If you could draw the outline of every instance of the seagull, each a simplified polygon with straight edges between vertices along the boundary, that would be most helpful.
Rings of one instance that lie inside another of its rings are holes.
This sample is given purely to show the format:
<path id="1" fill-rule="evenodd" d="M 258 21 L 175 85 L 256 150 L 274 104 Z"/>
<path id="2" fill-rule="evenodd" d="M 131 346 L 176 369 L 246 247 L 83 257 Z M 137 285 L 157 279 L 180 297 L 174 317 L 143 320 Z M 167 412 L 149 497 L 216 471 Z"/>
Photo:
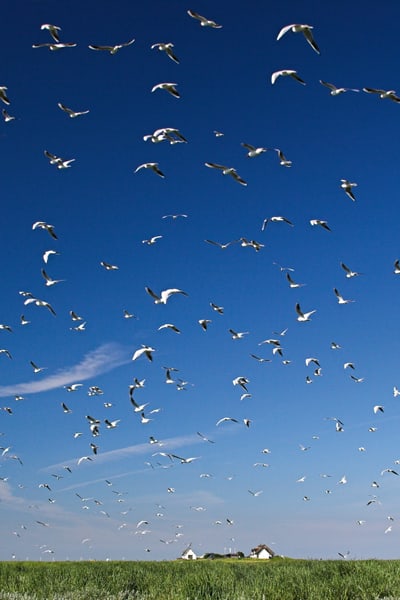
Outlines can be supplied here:
<path id="1" fill-rule="evenodd" d="M 393 388 L 393 396 L 396 397 L 400 395 L 400 391 L 395 385 Z"/>
<path id="2" fill-rule="evenodd" d="M 77 383 L 73 384 L 64 386 L 67 392 L 74 392 L 78 390 L 79 388 L 83 386 L 83 384 L 81 383 Z"/>
<path id="3" fill-rule="evenodd" d="M 210 302 L 210 305 L 213 310 L 217 312 L 217 313 L 222 315 L 224 311 L 224 308 L 215 304 L 216 303 Z"/>
<path id="4" fill-rule="evenodd" d="M 248 332 L 237 332 L 232 329 L 228 329 L 229 333 L 232 335 L 232 339 L 236 340 L 239 339 L 243 339 L 244 336 L 250 333 Z"/>
<path id="5" fill-rule="evenodd" d="M 381 471 L 381 475 L 382 475 L 387 472 L 388 473 L 390 473 L 398 476 L 400 474 L 394 470 L 390 468 L 386 468 Z"/>
<path id="6" fill-rule="evenodd" d="M 123 311 L 123 316 L 125 319 L 136 318 L 136 316 L 125 309 Z"/>
<path id="7" fill-rule="evenodd" d="M 53 255 L 59 255 L 59 253 L 57 251 L 53 250 L 49 250 L 45 251 L 42 257 L 43 261 L 47 264 L 48 261 L 50 256 Z"/>
<path id="8" fill-rule="evenodd" d="M 346 278 L 350 278 L 355 277 L 361 275 L 361 273 L 353 271 L 342 262 L 339 264 L 346 273 Z"/>
<path id="9" fill-rule="evenodd" d="M 142 343 L 142 347 L 134 352 L 132 359 L 133 361 L 138 359 L 140 356 L 145 355 L 151 363 L 153 359 L 152 353 L 156 350 L 155 349 L 149 346 L 143 345 Z"/>
<path id="10" fill-rule="evenodd" d="M 27 304 L 33 303 L 37 306 L 41 306 L 45 307 L 56 317 L 56 313 L 51 305 L 47 302 L 46 301 L 35 298 L 31 297 L 33 298 L 28 298 L 24 301 L 24 305 L 29 305 Z"/>
<path id="11" fill-rule="evenodd" d="M 307 284 L 300 283 L 296 283 L 292 278 L 289 272 L 286 273 L 286 278 L 289 284 L 289 287 L 293 289 L 302 287 L 306 285 Z"/>
<path id="12" fill-rule="evenodd" d="M 215 137 L 223 137 L 224 135 L 225 134 L 219 131 L 215 130 L 214 129 L 214 133 Z"/>
<path id="13" fill-rule="evenodd" d="M 358 92 L 360 91 L 359 89 L 347 88 L 341 87 L 339 88 L 332 84 L 324 81 L 323 80 L 319 80 L 320 84 L 326 87 L 331 90 L 330 93 L 333 96 L 335 96 L 348 91 Z"/>
<path id="14" fill-rule="evenodd" d="M 397 103 L 400 103 L 400 98 L 395 94 L 397 93 L 393 90 L 385 90 L 370 88 L 363 88 L 364 93 L 365 92 L 374 94 L 378 94 L 381 99 L 389 99 Z"/>
<path id="15" fill-rule="evenodd" d="M 350 375 L 351 379 L 357 383 L 362 383 L 364 380 L 364 378 L 358 378 L 352 375 Z"/>
<path id="16" fill-rule="evenodd" d="M 106 424 L 106 428 L 108 429 L 112 429 L 116 428 L 118 424 L 120 421 L 120 419 L 119 419 L 112 421 L 105 419 L 104 422 Z"/>
<path id="17" fill-rule="evenodd" d="M 51 36 L 55 42 L 59 43 L 60 41 L 58 32 L 61 31 L 61 27 L 55 25 L 49 24 L 44 24 L 39 28 L 42 30 L 48 30 Z"/>
<path id="18" fill-rule="evenodd" d="M 328 231 L 331 231 L 330 227 L 328 225 L 327 221 L 322 220 L 318 219 L 314 219 L 309 221 L 312 226 L 320 226 L 324 229 Z"/>
<path id="19" fill-rule="evenodd" d="M 317 358 L 311 357 L 305 359 L 305 363 L 307 367 L 312 363 L 313 363 L 318 367 L 320 367 L 320 364 Z"/>
<path id="20" fill-rule="evenodd" d="M 240 376 L 232 380 L 232 382 L 234 386 L 238 385 L 242 387 L 245 391 L 246 392 L 248 391 L 246 387 L 246 383 L 247 384 L 250 382 L 246 377 Z"/>
<path id="21" fill-rule="evenodd" d="M 338 300 L 338 303 L 341 304 L 346 304 L 350 303 L 355 302 L 354 300 L 344 299 L 341 295 L 337 288 L 334 288 L 334 293 Z"/>
<path id="22" fill-rule="evenodd" d="M 320 50 L 313 37 L 311 31 L 313 28 L 313 26 L 304 24 L 292 24 L 286 26 L 282 28 L 278 34 L 277 40 L 279 40 L 289 31 L 296 33 L 301 32 L 304 36 L 307 41 L 314 51 L 318 54 L 320 54 Z"/>
<path id="23" fill-rule="evenodd" d="M 394 263 L 394 274 L 400 274 L 400 261 L 398 258 Z"/>
<path id="24" fill-rule="evenodd" d="M 145 291 L 154 299 L 154 303 L 157 304 L 166 304 L 169 298 L 173 295 L 178 293 L 187 296 L 189 295 L 185 292 L 179 289 L 173 288 L 164 290 L 158 295 L 152 291 L 149 287 L 145 287 Z"/>
<path id="25" fill-rule="evenodd" d="M 384 407 L 381 405 L 375 405 L 373 408 L 374 415 L 375 414 L 379 413 L 377 412 L 382 412 L 383 414 L 384 410 Z"/>
<path id="26" fill-rule="evenodd" d="M 164 51 L 171 60 L 178 64 L 179 64 L 179 60 L 178 59 L 174 54 L 172 50 L 175 44 L 171 43 L 156 43 L 151 46 L 151 50 L 157 48 L 160 52 Z"/>
<path id="27" fill-rule="evenodd" d="M 257 252 L 262 248 L 264 247 L 264 244 L 262 244 L 254 240 L 249 240 L 245 239 L 247 238 L 241 237 L 239 241 L 241 241 L 241 246 L 244 247 L 253 247 L 256 251 Z"/>
<path id="28" fill-rule="evenodd" d="M 71 118 L 75 118 L 89 113 L 90 112 L 89 110 L 77 112 L 67 107 L 63 104 L 60 101 L 58 104 L 58 107 L 66 113 Z"/>
<path id="29" fill-rule="evenodd" d="M 51 286 L 64 281 L 66 280 L 55 280 L 50 277 L 44 269 L 41 269 L 41 271 L 42 275 L 46 282 L 45 285 L 47 286 Z"/>
<path id="30" fill-rule="evenodd" d="M 66 43 L 56 42 L 54 43 L 44 43 L 34 44 L 33 43 L 32 48 L 40 48 L 45 47 L 49 48 L 50 51 L 55 51 L 66 48 L 72 48 L 77 46 L 77 44 L 75 43 Z"/>
<path id="31" fill-rule="evenodd" d="M 104 45 L 89 45 L 89 48 L 93 50 L 102 51 L 107 51 L 111 53 L 109 54 L 115 54 L 122 48 L 130 45 L 134 43 L 136 39 L 133 39 L 129 41 L 128 42 L 117 45 L 112 46 Z"/>
<path id="32" fill-rule="evenodd" d="M 256 491 L 255 492 L 249 489 L 248 491 L 253 497 L 257 497 L 263 493 L 263 491 L 262 490 Z"/>
<path id="33" fill-rule="evenodd" d="M 104 261 L 101 261 L 100 264 L 104 269 L 109 270 L 118 270 L 119 268 L 118 266 L 108 263 Z"/>
<path id="34" fill-rule="evenodd" d="M 341 346 L 337 343 L 333 341 L 330 346 L 333 350 L 341 349 Z"/>
<path id="35" fill-rule="evenodd" d="M 283 216 L 272 216 L 274 217 L 265 218 L 262 225 L 261 229 L 263 232 L 266 228 L 268 224 L 268 222 L 283 222 L 293 227 L 293 223 L 290 220 Z"/>
<path id="36" fill-rule="evenodd" d="M 207 331 L 208 326 L 212 321 L 209 319 L 199 319 L 198 322 L 204 331 Z"/>
<path id="37" fill-rule="evenodd" d="M 252 145 L 245 143 L 240 143 L 242 144 L 240 145 L 248 150 L 247 156 L 251 158 L 254 157 L 258 156 L 265 152 L 267 152 L 268 148 L 262 147 L 256 147 Z"/>
<path id="38" fill-rule="evenodd" d="M 0 100 L 2 100 L 6 105 L 10 105 L 10 101 L 8 97 L 7 98 L 6 90 L 9 89 L 5 86 L 0 86 Z"/>
<path id="39" fill-rule="evenodd" d="M 7 331 L 12 332 L 12 328 L 8 325 L 2 324 L 0 324 L 0 330 L 4 330 Z"/>
<path id="40" fill-rule="evenodd" d="M 3 109 L 2 111 L 2 115 L 6 123 L 11 121 L 16 119 L 15 118 L 15 117 L 10 115 L 6 110 L 7 109 Z"/>
<path id="41" fill-rule="evenodd" d="M 176 98 L 180 98 L 180 95 L 176 88 L 176 86 L 179 84 L 175 83 L 164 82 L 155 85 L 152 87 L 151 92 L 153 92 L 159 89 L 165 90 L 166 91 Z"/>
<path id="42" fill-rule="evenodd" d="M 357 183 L 353 183 L 345 179 L 341 179 L 341 186 L 340 186 L 345 192 L 348 197 L 353 201 L 357 200 L 356 199 L 352 191 L 352 188 L 357 186 L 358 184 Z"/>
<path id="43" fill-rule="evenodd" d="M 344 369 L 351 368 L 353 370 L 355 370 L 355 368 L 354 364 L 350 362 L 345 362 L 347 363 L 344 363 L 343 367 Z"/>
<path id="44" fill-rule="evenodd" d="M 209 19 L 191 10 L 188 10 L 187 13 L 189 16 L 200 21 L 200 25 L 203 27 L 220 28 L 223 26 L 218 24 L 214 21 Z"/>
<path id="45" fill-rule="evenodd" d="M 61 404 L 61 405 L 63 409 L 64 413 L 68 414 L 73 412 L 72 411 L 63 401 Z"/>
<path id="46" fill-rule="evenodd" d="M 186 218 L 189 216 L 186 214 L 170 214 L 162 216 L 162 219 L 170 218 L 174 220 L 178 218 Z"/>
<path id="47" fill-rule="evenodd" d="M 92 461 L 93 459 L 91 457 L 87 456 L 83 456 L 78 459 L 77 463 L 78 467 L 83 461 Z"/>
<path id="48" fill-rule="evenodd" d="M 46 222 L 38 221 L 39 222 L 35 222 L 32 226 L 32 230 L 39 229 L 37 228 L 44 229 L 45 229 L 53 239 L 58 239 L 57 236 L 54 231 L 54 226 L 47 223 Z"/>
<path id="49" fill-rule="evenodd" d="M 157 235 L 148 239 L 142 240 L 142 242 L 143 244 L 152 245 L 156 243 L 156 242 L 164 236 L 160 235 Z"/>
<path id="50" fill-rule="evenodd" d="M 224 175 L 229 175 L 233 177 L 233 179 L 239 183 L 244 186 L 247 186 L 247 182 L 242 179 L 238 174 L 235 168 L 217 164 L 215 163 L 206 162 L 204 166 L 222 171 L 223 176 Z"/>
<path id="51" fill-rule="evenodd" d="M 221 423 L 229 421 L 236 423 L 240 423 L 239 422 L 237 419 L 230 417 L 223 417 L 216 422 L 216 426 L 219 426 Z"/>
<path id="52" fill-rule="evenodd" d="M 170 144 L 173 145 L 177 143 L 187 143 L 187 140 L 181 133 L 178 128 L 161 128 L 156 130 L 151 134 L 143 136 L 143 140 L 146 141 L 150 140 L 153 143 L 159 143 L 163 141 L 169 141 Z"/>
<path id="53" fill-rule="evenodd" d="M 316 311 L 317 310 L 313 310 L 306 313 L 303 313 L 300 307 L 300 305 L 298 302 L 295 307 L 297 314 L 298 315 L 297 320 L 301 322 L 310 321 L 311 319 L 310 320 L 311 315 L 315 313 Z"/>
<path id="54" fill-rule="evenodd" d="M 269 359 L 260 357 L 254 354 L 250 354 L 250 356 L 256 360 L 261 363 L 267 362 L 271 362 L 271 360 Z"/>
<path id="55" fill-rule="evenodd" d="M 165 178 L 165 175 L 160 171 L 158 167 L 158 163 L 148 162 L 149 163 L 144 163 L 140 165 L 135 169 L 134 173 L 135 173 L 142 169 L 149 169 L 151 170 L 158 175 L 163 178 Z"/>
<path id="56" fill-rule="evenodd" d="M 69 314 L 70 314 L 72 320 L 75 321 L 82 321 L 83 319 L 82 317 L 78 315 L 73 311 L 71 310 Z"/>
<path id="57" fill-rule="evenodd" d="M 4 349 L 0 349 L 0 354 L 4 354 L 5 355 L 10 359 L 12 359 L 12 356 L 10 352 L 8 351 L 10 350 Z"/>
<path id="58" fill-rule="evenodd" d="M 280 161 L 280 165 L 288 168 L 292 166 L 292 161 L 288 160 L 284 155 L 281 149 L 276 148 L 274 149 L 277 153 Z"/>
<path id="59" fill-rule="evenodd" d="M 287 69 L 283 70 L 277 71 L 271 74 L 271 83 L 274 84 L 278 78 L 278 77 L 283 76 L 289 76 L 293 78 L 295 80 L 304 85 L 306 85 L 306 82 L 300 78 L 295 70 L 290 70 Z"/>
<path id="60" fill-rule="evenodd" d="M 65 160 L 53 154 L 46 150 L 44 152 L 45 156 L 49 159 L 51 165 L 56 165 L 58 169 L 62 169 L 69 168 L 71 163 L 75 161 L 75 159 L 73 159 Z"/>
<path id="61" fill-rule="evenodd" d="M 46 367 L 39 367 L 32 361 L 30 361 L 30 363 L 32 367 L 35 374 L 39 373 L 48 368 Z"/>
<path id="62" fill-rule="evenodd" d="M 172 330 L 176 333 L 180 334 L 181 332 L 174 324 L 168 323 L 166 323 L 162 325 L 157 329 L 160 330 L 165 329 L 167 328 Z"/>
<path id="63" fill-rule="evenodd" d="M 210 443 L 215 443 L 214 441 L 209 439 L 201 433 L 200 432 L 196 432 L 199 437 L 203 440 Z"/>
<path id="64" fill-rule="evenodd" d="M 230 246 L 231 244 L 238 243 L 239 240 L 236 240 L 230 241 L 226 243 L 222 243 L 207 239 L 204 241 L 210 244 L 218 247 L 223 250 L 224 250 Z"/>

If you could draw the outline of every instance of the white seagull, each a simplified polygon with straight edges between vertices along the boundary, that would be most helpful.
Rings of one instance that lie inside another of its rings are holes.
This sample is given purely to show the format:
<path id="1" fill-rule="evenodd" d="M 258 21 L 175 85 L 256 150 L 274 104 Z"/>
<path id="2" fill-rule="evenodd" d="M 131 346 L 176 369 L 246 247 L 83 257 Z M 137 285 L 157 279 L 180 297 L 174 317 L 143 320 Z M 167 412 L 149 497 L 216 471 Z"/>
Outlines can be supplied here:
<path id="1" fill-rule="evenodd" d="M 57 32 L 61 31 L 61 27 L 55 25 L 49 24 L 44 24 L 39 28 L 42 30 L 48 30 L 51 36 L 55 42 L 60 42 L 59 33 Z"/>
<path id="2" fill-rule="evenodd" d="M 81 111 L 78 112 L 71 109 L 66 106 L 60 102 L 59 101 L 58 106 L 62 111 L 63 111 L 71 118 L 75 118 L 89 113 L 90 111 L 89 110 Z"/>
<path id="3" fill-rule="evenodd" d="M 178 64 L 179 64 L 179 60 L 178 59 L 174 54 L 172 50 L 175 44 L 171 43 L 156 43 L 151 46 L 151 50 L 157 48 L 160 52 L 164 51 L 171 60 Z"/>
<path id="4" fill-rule="evenodd" d="M 117 270 L 120 268 L 117 266 L 104 261 L 101 261 L 100 264 L 105 270 Z"/>
<path id="5" fill-rule="evenodd" d="M 312 226 L 319 226 L 328 231 L 332 231 L 331 230 L 327 222 L 328 221 L 317 219 L 312 219 L 314 220 L 310 220 L 311 227 Z"/>
<path id="6" fill-rule="evenodd" d="M 344 299 L 342 295 L 340 293 L 337 288 L 334 288 L 334 293 L 338 300 L 338 303 L 341 304 L 346 304 L 350 303 L 355 302 L 354 300 Z"/>
<path id="7" fill-rule="evenodd" d="M 46 230 L 53 239 L 58 239 L 57 236 L 54 231 L 54 226 L 45 222 L 40 221 L 36 222 L 32 225 L 32 230 L 38 229 L 38 228 Z"/>
<path id="8" fill-rule="evenodd" d="M 10 115 L 6 110 L 7 109 L 3 109 L 2 111 L 2 115 L 6 123 L 11 121 L 16 119 L 15 118 L 15 117 Z"/>
<path id="9" fill-rule="evenodd" d="M 134 173 L 135 173 L 142 169 L 149 169 L 151 170 L 162 178 L 165 178 L 165 176 L 160 170 L 158 167 L 158 163 L 152 162 L 148 162 L 140 165 L 135 169 Z"/>
<path id="10" fill-rule="evenodd" d="M 154 359 L 153 358 L 152 354 L 155 350 L 154 348 L 142 344 L 142 347 L 135 351 L 132 357 L 132 361 L 136 360 L 143 355 L 145 355 L 150 362 Z"/>
<path id="11" fill-rule="evenodd" d="M 157 304 L 166 304 L 168 300 L 172 295 L 177 294 L 181 294 L 187 296 L 189 295 L 185 292 L 179 289 L 173 288 L 164 290 L 158 295 L 154 292 L 148 287 L 145 287 L 145 291 L 154 299 L 154 303 Z"/>
<path id="12" fill-rule="evenodd" d="M 42 257 L 43 261 L 47 264 L 48 260 L 51 255 L 59 255 L 59 253 L 57 251 L 53 250 L 48 250 L 44 252 Z"/>
<path id="13" fill-rule="evenodd" d="M 248 150 L 247 155 L 250 158 L 258 156 L 263 153 L 267 152 L 268 148 L 262 147 L 256 147 L 252 145 L 245 143 L 240 143 L 242 144 L 240 145 Z"/>
<path id="14" fill-rule="evenodd" d="M 224 175 L 229 175 L 234 178 L 233 179 L 239 183 L 244 186 L 247 186 L 247 182 L 242 179 L 238 174 L 235 168 L 217 164 L 215 163 L 206 162 L 204 166 L 222 171 L 223 176 Z"/>
<path id="15" fill-rule="evenodd" d="M 189 16 L 199 21 L 201 26 L 204 27 L 218 28 L 222 28 L 222 25 L 217 24 L 215 21 L 208 19 L 194 11 L 188 9 L 187 13 Z"/>
<path id="16" fill-rule="evenodd" d="M 46 283 L 44 284 L 47 286 L 51 286 L 64 281 L 66 280 L 56 280 L 51 278 L 44 269 L 41 269 L 41 271 L 43 278 L 44 278 Z"/>
<path id="17" fill-rule="evenodd" d="M 283 216 L 272 216 L 274 217 L 265 218 L 262 225 L 261 229 L 263 232 L 266 228 L 268 224 L 268 222 L 283 222 L 293 227 L 293 223 L 290 220 Z"/>
<path id="18" fill-rule="evenodd" d="M 107 51 L 111 53 L 109 54 L 115 54 L 122 48 L 130 45 L 134 43 L 136 39 L 133 39 L 129 41 L 128 42 L 112 46 L 106 45 L 89 45 L 89 48 L 93 50 L 102 51 Z"/>
<path id="19" fill-rule="evenodd" d="M 345 179 L 341 179 L 341 186 L 340 186 L 345 192 L 348 197 L 353 201 L 357 200 L 356 199 L 352 190 L 352 188 L 357 186 L 358 184 L 357 183 L 353 183 Z"/>
<path id="20" fill-rule="evenodd" d="M 341 87 L 339 88 L 332 84 L 324 81 L 323 80 L 319 80 L 320 84 L 330 89 L 330 95 L 335 96 L 348 91 L 358 92 L 361 90 L 357 89 Z"/>
<path id="21" fill-rule="evenodd" d="M 361 275 L 361 273 L 353 271 L 347 266 L 342 262 L 340 264 L 341 268 L 345 271 L 346 275 L 345 274 L 346 278 L 350 278 L 355 277 Z"/>
<path id="22" fill-rule="evenodd" d="M 297 320 L 301 322 L 304 322 L 312 320 L 310 319 L 311 315 L 315 313 L 317 311 L 315 310 L 310 311 L 304 314 L 302 310 L 301 311 L 300 305 L 298 302 L 295 307 L 296 312 L 298 316 L 297 315 Z"/>
<path id="23" fill-rule="evenodd" d="M 49 48 L 50 51 L 55 51 L 66 48 L 72 48 L 77 46 L 77 44 L 75 43 L 67 43 L 55 42 L 53 43 L 44 43 L 34 44 L 33 43 L 32 48 L 40 48 L 45 47 Z"/>
<path id="24" fill-rule="evenodd" d="M 286 70 L 282 70 L 278 71 L 272 73 L 271 78 L 271 83 L 274 84 L 278 78 L 279 77 L 284 76 L 289 76 L 293 78 L 296 81 L 306 86 L 306 82 L 298 76 L 297 72 L 298 71 L 285 69 Z"/>
<path id="25" fill-rule="evenodd" d="M 399 103 L 400 101 L 400 97 L 397 96 L 395 90 L 386 90 L 370 88 L 363 88 L 363 91 L 368 93 L 377 94 L 382 99 L 389 99 L 397 103 Z"/>
<path id="26" fill-rule="evenodd" d="M 165 82 L 154 85 L 150 91 L 153 92 L 159 89 L 165 90 L 166 91 L 170 94 L 176 98 L 180 98 L 180 95 L 176 88 L 178 84 L 176 83 Z"/>
<path id="27" fill-rule="evenodd" d="M 291 31 L 294 33 L 298 33 L 298 32 L 302 33 L 309 44 L 316 53 L 320 55 L 320 50 L 312 35 L 312 32 L 313 26 L 305 24 L 291 24 L 282 28 L 278 34 L 277 40 L 280 40 L 287 32 Z"/>

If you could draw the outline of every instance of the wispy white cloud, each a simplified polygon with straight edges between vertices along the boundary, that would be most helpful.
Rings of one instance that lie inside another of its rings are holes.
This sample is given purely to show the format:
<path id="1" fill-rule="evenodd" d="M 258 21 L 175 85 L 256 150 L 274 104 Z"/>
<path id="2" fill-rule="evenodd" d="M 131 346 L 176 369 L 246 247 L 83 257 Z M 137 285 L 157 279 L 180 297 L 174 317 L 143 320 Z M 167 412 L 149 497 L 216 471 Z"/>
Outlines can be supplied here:
<path id="1" fill-rule="evenodd" d="M 121 345 L 114 343 L 108 343 L 102 345 L 86 354 L 78 364 L 58 370 L 57 372 L 47 377 L 23 383 L 19 383 L 14 385 L 0 386 L 0 397 L 4 397 L 16 394 L 30 394 L 48 391 L 75 382 L 86 380 L 96 375 L 110 371 L 117 367 L 130 362 L 130 358 L 126 354 L 125 350 Z"/>
<path id="2" fill-rule="evenodd" d="M 183 447 L 188 444 L 192 445 L 195 443 L 203 444 L 207 442 L 202 441 L 198 435 L 194 434 L 190 434 L 166 439 L 162 441 L 162 446 L 155 444 L 150 447 L 150 443 L 132 445 L 101 453 L 93 457 L 88 465 L 85 460 L 78 468 L 90 468 L 97 464 L 97 465 L 124 459 L 136 455 L 153 453 L 158 451 L 169 452 L 177 448 Z M 64 466 L 76 467 L 79 456 L 62 462 L 45 467 L 42 471 L 55 470 Z"/>

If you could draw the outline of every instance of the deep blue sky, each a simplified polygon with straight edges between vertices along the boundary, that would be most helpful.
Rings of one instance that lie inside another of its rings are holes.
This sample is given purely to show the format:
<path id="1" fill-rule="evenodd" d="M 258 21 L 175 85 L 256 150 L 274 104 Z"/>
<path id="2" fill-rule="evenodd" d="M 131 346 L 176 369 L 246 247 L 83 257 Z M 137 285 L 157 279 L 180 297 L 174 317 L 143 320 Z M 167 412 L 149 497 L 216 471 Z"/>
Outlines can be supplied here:
<path id="1" fill-rule="evenodd" d="M 383 469 L 400 471 L 398 450 L 399 400 L 392 395 L 394 386 L 400 387 L 398 317 L 400 276 L 392 271 L 400 254 L 398 228 L 398 150 L 400 105 L 362 91 L 363 87 L 400 91 L 397 74 L 399 5 L 394 1 L 378 6 L 370 2 L 208 2 L 154 1 L 151 6 L 125 1 L 54 2 L 37 0 L 5 4 L 0 25 L 2 53 L 1 86 L 6 86 L 11 105 L 0 104 L 15 120 L 0 123 L 2 203 L 1 236 L 2 244 L 0 322 L 13 330 L 1 330 L 0 354 L 0 450 L 1 559 L 98 558 L 156 559 L 175 558 L 191 543 L 197 553 L 235 549 L 247 553 L 260 542 L 287 556 L 336 558 L 349 549 L 351 557 L 397 557 L 399 477 Z M 42 23 L 61 26 L 60 39 L 78 46 L 53 52 L 31 45 L 52 41 Z M 289 32 L 277 41 L 279 29 L 291 23 L 310 24 L 322 54 L 314 52 L 301 33 Z M 145 142 L 142 137 L 164 127 L 177 128 L 189 143 Z M 273 149 L 249 159 L 241 143 L 282 150 L 293 166 L 284 168 Z M 134 395 L 151 421 L 143 425 L 128 398 L 135 377 L 146 382 Z M 169 288 L 184 290 L 159 307 L 145 291 L 146 286 L 158 293 Z M 205 161 L 235 168 L 248 186 L 205 166 Z M 259 251 L 236 243 L 223 250 L 204 241 L 225 243 L 243 238 L 264 244 Z M 296 69 L 306 85 L 282 76 L 271 86 L 271 73 L 283 69 Z M 222 29 L 203 27 L 186 13 L 188 8 L 218 22 Z M 179 65 L 150 45 L 172 41 Z M 136 42 L 113 55 L 87 46 L 123 44 L 134 38 Z M 58 169 L 43 155 L 45 150 L 65 160 L 76 159 L 68 169 Z M 51 304 L 57 316 L 44 307 L 24 303 L 23 290 Z M 130 358 L 142 344 L 154 347 L 153 361 Z M 160 82 L 176 82 L 181 98 L 151 88 Z M 318 81 L 361 90 L 333 96 Z M 183 390 L 165 382 L 165 367 L 174 367 L 173 379 L 187 382 Z M 340 187 L 341 178 L 357 184 L 354 203 Z M 85 331 L 72 331 L 71 309 L 84 318 Z M 296 302 L 305 312 L 316 310 L 309 323 L 296 321 Z M 306 285 L 292 290 L 279 266 L 290 267 L 293 280 Z M 165 179 L 148 170 L 135 168 L 146 162 L 158 162 Z M 53 225 L 58 239 L 31 225 L 39 220 Z M 56 106 L 59 102 L 86 115 L 71 119 Z M 91 436 L 87 414 L 101 421 L 99 436 Z M 247 378 L 249 399 L 231 381 L 240 376 Z M 283 356 L 272 353 L 272 346 L 261 341 L 280 338 Z M 282 215 L 294 225 L 271 221 L 262 232 L 263 220 Z M 197 459 L 187 465 L 156 452 Z M 314 375 L 316 364 L 304 365 L 310 356 L 319 359 L 322 376 Z M 331 231 L 309 225 L 314 218 L 327 221 Z M 340 262 L 363 275 L 347 279 Z M 66 281 L 46 287 L 42 269 L 52 278 Z M 332 289 L 355 302 L 339 305 Z M 100 386 L 103 395 L 88 396 L 89 386 Z M 198 319 L 211 319 L 207 332 L 201 329 Z M 212 310 L 210 301 L 224 307 L 223 316 Z M 120 421 L 115 429 L 107 429 L 104 419 Z M 47 250 L 56 250 L 45 265 L 41 256 Z M 228 330 L 249 333 L 234 341 Z M 77 391 L 69 394 L 64 386 L 81 383 Z M 118 266 L 118 270 L 105 271 L 102 261 Z M 30 361 L 47 369 L 34 374 Z M 344 422 L 342 433 L 328 416 Z M 182 333 L 158 327 L 173 323 Z M 227 415 L 239 421 L 215 424 Z M 162 235 L 152 246 L 142 241 Z M 272 360 L 263 364 L 250 354 Z M 124 309 L 137 317 L 125 320 Z M 31 323 L 20 325 L 21 314 Z M 201 440 L 198 431 L 214 442 Z"/>

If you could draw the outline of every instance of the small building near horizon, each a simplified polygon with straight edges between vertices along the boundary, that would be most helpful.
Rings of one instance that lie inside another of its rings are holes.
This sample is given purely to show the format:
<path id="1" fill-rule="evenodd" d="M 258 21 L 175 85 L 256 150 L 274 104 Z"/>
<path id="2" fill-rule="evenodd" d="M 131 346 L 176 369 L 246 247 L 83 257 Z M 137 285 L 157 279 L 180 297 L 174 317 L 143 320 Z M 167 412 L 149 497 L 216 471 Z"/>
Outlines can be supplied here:
<path id="1" fill-rule="evenodd" d="M 192 546 L 189 546 L 182 552 L 181 559 L 188 560 L 195 560 L 197 559 L 197 555 L 196 554 L 191 547 Z"/>
<path id="2" fill-rule="evenodd" d="M 275 554 L 273 550 L 266 545 L 265 544 L 261 544 L 256 547 L 251 549 L 251 552 L 249 556 L 250 558 L 263 559 L 269 559 L 275 556 Z"/>

